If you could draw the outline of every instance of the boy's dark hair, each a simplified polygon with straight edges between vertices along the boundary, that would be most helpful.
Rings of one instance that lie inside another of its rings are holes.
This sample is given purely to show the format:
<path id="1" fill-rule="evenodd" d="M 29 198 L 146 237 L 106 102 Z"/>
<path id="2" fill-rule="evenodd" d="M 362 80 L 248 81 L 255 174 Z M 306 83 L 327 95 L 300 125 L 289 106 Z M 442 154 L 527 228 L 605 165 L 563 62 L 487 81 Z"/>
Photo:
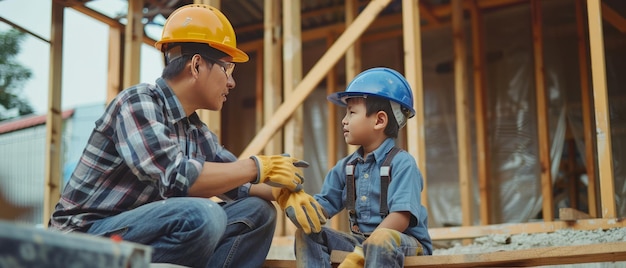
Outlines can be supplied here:
<path id="1" fill-rule="evenodd" d="M 388 119 L 388 123 L 384 131 L 387 136 L 393 138 L 397 138 L 399 131 L 399 126 L 392 111 L 391 105 L 389 100 L 384 98 L 383 98 L 370 95 L 365 98 L 366 115 L 369 116 L 380 111 L 386 112 Z"/>
<path id="2" fill-rule="evenodd" d="M 199 43 L 169 43 L 165 49 L 165 64 L 161 77 L 165 79 L 172 79 L 183 71 L 187 62 L 190 60 L 193 55 L 200 54 L 204 59 L 213 63 L 213 60 L 208 58 L 216 59 L 220 59 L 228 55 L 223 52 L 213 48 L 207 44 Z M 179 50 L 179 52 L 175 53 L 170 53 L 170 51 Z M 168 56 L 171 54 L 180 54 L 178 55 Z"/>

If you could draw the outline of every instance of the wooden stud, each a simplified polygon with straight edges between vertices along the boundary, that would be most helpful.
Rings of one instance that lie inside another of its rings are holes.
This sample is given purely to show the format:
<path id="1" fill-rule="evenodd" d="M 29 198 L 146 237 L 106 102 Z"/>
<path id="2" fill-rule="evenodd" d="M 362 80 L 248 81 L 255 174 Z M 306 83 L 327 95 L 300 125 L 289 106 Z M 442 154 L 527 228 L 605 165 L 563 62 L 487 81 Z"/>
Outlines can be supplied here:
<path id="1" fill-rule="evenodd" d="M 276 107 L 278 107 L 282 100 L 282 95 L 281 91 L 282 83 L 281 36 L 280 38 L 281 18 L 281 8 L 280 1 L 270 0 L 264 0 L 264 27 L 263 50 L 263 92 L 262 96 L 263 104 L 263 118 L 261 126 L 268 123 L 275 111 Z M 282 131 L 278 131 L 272 139 L 268 141 L 265 151 L 266 154 L 278 154 L 282 153 Z M 285 229 L 287 224 L 286 217 L 277 217 L 277 222 L 275 232 L 275 236 L 282 236 L 286 235 Z M 253 154 L 242 154 L 239 158 L 246 158 Z M 283 210 L 275 204 L 279 212 Z"/>
<path id="2" fill-rule="evenodd" d="M 360 38 L 357 38 L 353 44 L 347 50 L 345 57 L 345 76 L 346 86 L 359 74 L 362 69 L 361 52 L 361 45 Z M 346 27 L 353 23 L 355 19 L 358 14 L 358 2 L 355 0 L 346 0 L 345 5 L 345 21 Z M 350 154 L 357 150 L 358 146 L 348 144 L 346 147 L 346 153 Z"/>
<path id="3" fill-rule="evenodd" d="M 424 183 L 424 187 L 421 196 L 421 201 L 422 205 L 428 208 L 428 187 L 426 157 L 425 126 L 425 112 L 422 61 L 421 36 L 420 7 L 416 1 L 410 0 L 402 0 L 403 43 L 404 51 L 405 76 L 411 88 L 414 99 L 414 107 L 416 111 L 414 118 L 408 120 L 406 129 L 407 133 L 407 151 L 414 157 L 421 172 Z"/>
<path id="4" fill-rule="evenodd" d="M 484 33 L 483 18 L 477 0 L 473 0 L 470 6 L 472 35 L 473 61 L 474 101 L 476 133 L 477 167 L 480 200 L 479 207 L 480 221 L 482 225 L 486 225 L 491 224 L 492 198 L 492 190 L 496 188 L 489 187 L 492 183 L 490 169 L 490 147 L 488 143 L 488 123 L 487 112 L 488 106 L 486 82 L 486 73 Z"/>
<path id="5" fill-rule="evenodd" d="M 601 203 L 602 207 L 601 214 L 602 218 L 616 218 L 616 209 L 615 198 L 612 149 L 611 144 L 611 129 L 610 125 L 608 95 L 607 91 L 604 52 L 604 44 L 600 6 L 600 0 L 587 0 L 587 4 L 591 61 L 593 92 L 596 123 L 596 135 L 599 177 L 601 194 Z"/>
<path id="6" fill-rule="evenodd" d="M 454 55 L 454 78 L 457 136 L 458 160 L 459 181 L 460 189 L 460 199 L 462 211 L 462 226 L 469 226 L 473 225 L 473 196 L 471 174 L 471 151 L 469 117 L 469 103 L 467 97 L 467 86 L 468 82 L 466 69 L 467 61 L 465 42 L 463 8 L 461 0 L 454 0 L 451 2 L 452 10 L 452 23 Z"/>
<path id="7" fill-rule="evenodd" d="M 143 17 L 143 1 L 129 1 L 128 3 L 127 24 L 125 29 L 124 48 L 124 65 L 123 84 L 123 88 L 127 88 L 138 83 L 140 79 L 141 46 L 143 35 L 143 25 L 142 21 Z"/>
<path id="8" fill-rule="evenodd" d="M 282 52 L 281 35 L 281 15 L 280 1 L 269 0 L 265 0 L 264 5 L 264 34 L 263 47 L 264 59 L 263 66 L 264 78 L 263 115 L 265 124 L 268 123 L 275 111 L 282 101 L 282 63 L 281 56 Z M 278 154 L 282 153 L 282 131 L 278 131 L 271 140 L 269 140 L 265 149 L 265 154 Z M 242 153 L 242 157 L 247 157 L 252 154 L 245 156 Z"/>
<path id="9" fill-rule="evenodd" d="M 296 87 L 290 98 L 285 100 L 263 128 L 259 132 L 239 157 L 244 158 L 256 153 L 260 152 L 270 139 L 285 122 L 288 118 L 305 99 L 345 52 L 348 48 L 365 30 L 382 10 L 389 4 L 390 0 L 372 0 L 354 22 L 346 30 L 311 69 L 303 79 Z"/>
<path id="10" fill-rule="evenodd" d="M 109 27 L 108 66 L 107 85 L 106 104 L 110 103 L 118 94 L 122 89 L 121 87 L 122 83 L 122 68 L 123 42 L 123 34 L 120 28 Z"/>
<path id="11" fill-rule="evenodd" d="M 585 150 L 586 167 L 588 180 L 587 189 L 589 214 L 595 218 L 599 217 L 597 197 L 596 193 L 598 192 L 597 185 L 597 178 L 596 174 L 597 170 L 594 135 L 591 134 L 595 132 L 594 124 L 595 125 L 594 119 L 591 115 L 592 113 L 591 108 L 588 59 L 586 37 L 585 33 L 584 0 L 576 0 L 576 17 L 577 33 L 580 83 L 581 87 L 581 98 L 583 121 L 583 127 Z"/>
<path id="12" fill-rule="evenodd" d="M 534 69 L 535 71 L 535 85 L 537 104 L 537 122 L 541 179 L 541 183 L 543 202 L 542 213 L 544 221 L 552 221 L 554 218 L 553 198 L 550 151 L 548 107 L 546 96 L 543 56 L 542 16 L 541 11 L 541 6 L 539 0 L 531 0 L 531 18 L 533 41 Z"/>
<path id="13" fill-rule="evenodd" d="M 49 84 L 48 93 L 48 107 L 46 117 L 46 154 L 44 183 L 43 226 L 47 227 L 50 218 L 56 204 L 60 198 L 61 178 L 62 140 L 62 131 L 63 127 L 61 97 L 62 93 L 63 40 L 64 8 L 62 5 L 53 2 L 51 8 L 51 26 Z"/>
<path id="14" fill-rule="evenodd" d="M 282 57 L 284 69 L 283 70 L 283 93 L 284 99 L 289 99 L 293 93 L 295 86 L 302 80 L 302 52 L 301 31 L 300 8 L 300 1 L 283 0 L 283 18 L 282 22 L 283 30 L 283 50 Z M 283 146 L 286 152 L 298 159 L 302 159 L 304 155 L 303 149 L 304 145 L 303 140 L 303 111 L 301 105 L 292 113 L 291 117 L 284 126 Z M 288 234 L 293 234 L 296 230 L 295 225 L 288 221 L 285 231 Z"/>

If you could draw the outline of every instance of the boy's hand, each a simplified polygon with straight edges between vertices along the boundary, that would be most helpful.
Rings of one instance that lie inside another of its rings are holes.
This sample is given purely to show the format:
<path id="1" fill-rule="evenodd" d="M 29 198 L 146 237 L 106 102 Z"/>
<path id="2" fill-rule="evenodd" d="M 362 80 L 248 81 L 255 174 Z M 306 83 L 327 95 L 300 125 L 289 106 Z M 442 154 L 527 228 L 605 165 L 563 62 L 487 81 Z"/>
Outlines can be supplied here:
<path id="1" fill-rule="evenodd" d="M 287 153 L 283 155 L 269 155 L 271 156 L 259 155 L 249 157 L 254 160 L 257 167 L 257 177 L 252 183 L 256 184 L 261 183 L 266 183 L 272 186 L 289 189 L 290 191 L 295 192 L 302 190 L 302 184 L 304 180 L 303 176 L 299 168 L 310 166 L 307 162 L 290 157 Z"/>
<path id="2" fill-rule="evenodd" d="M 338 268 L 345 268 L 364 267 L 364 257 L 363 250 L 361 246 L 355 246 L 355 249 L 345 257 L 345 259 L 339 264 Z"/>
<path id="3" fill-rule="evenodd" d="M 276 201 L 296 227 L 303 230 L 306 234 L 310 234 L 311 232 L 318 233 L 321 231 L 321 226 L 326 223 L 326 213 L 317 201 L 303 190 L 298 192 L 292 192 L 284 188 L 272 188 L 272 194 Z"/>

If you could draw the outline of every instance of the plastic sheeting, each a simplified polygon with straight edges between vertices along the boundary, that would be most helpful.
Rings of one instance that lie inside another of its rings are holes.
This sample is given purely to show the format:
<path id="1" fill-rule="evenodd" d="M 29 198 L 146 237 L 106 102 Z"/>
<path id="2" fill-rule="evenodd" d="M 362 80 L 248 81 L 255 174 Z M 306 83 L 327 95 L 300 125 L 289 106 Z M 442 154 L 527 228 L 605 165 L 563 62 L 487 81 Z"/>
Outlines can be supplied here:
<path id="1" fill-rule="evenodd" d="M 529 5 L 522 5 L 483 15 L 485 19 L 487 66 L 487 105 L 488 143 L 490 147 L 490 162 L 492 223 L 506 223 L 527 222 L 540 217 L 542 206 L 541 181 L 537 128 L 538 122 Z M 422 33 L 422 46 L 425 104 L 427 168 L 430 226 L 457 226 L 462 224 L 460 197 L 454 91 L 453 49 L 451 29 L 447 27 Z M 577 142 L 580 156 L 584 156 L 582 120 L 580 105 L 580 80 L 579 76 L 574 1 L 542 1 L 544 16 L 544 57 L 548 112 L 552 182 L 563 175 L 559 168 L 564 149 L 566 129 L 570 128 Z M 605 39 L 616 38 L 614 49 L 607 45 L 606 55 L 612 129 L 615 184 L 618 215 L 626 216 L 626 187 L 625 183 L 626 169 L 623 163 L 626 159 L 626 105 L 617 105 L 626 101 L 623 78 L 618 73 L 626 68 L 626 52 L 619 48 L 625 38 L 625 34 L 605 32 Z M 310 97 L 305 106 L 305 117 L 311 125 L 305 128 L 305 160 L 315 159 L 313 167 L 305 171 L 306 176 L 317 182 L 308 181 L 307 191 L 317 192 L 328 169 L 326 162 L 326 131 L 327 105 L 323 91 L 319 90 Z M 474 143 L 472 147 L 472 173 L 474 200 L 474 224 L 480 224 L 478 214 L 479 202 L 478 181 L 476 171 L 476 148 Z M 475 123 L 473 101 L 473 85 L 470 80 L 467 94 L 470 98 L 471 140 L 475 142 Z M 471 56 L 468 60 L 468 74 L 472 73 Z M 470 28 L 466 29 L 466 39 L 471 41 Z M 566 206 L 567 200 L 554 205 Z M 340 145 L 344 141 L 338 136 Z M 468 53 L 472 49 L 468 43 Z"/>

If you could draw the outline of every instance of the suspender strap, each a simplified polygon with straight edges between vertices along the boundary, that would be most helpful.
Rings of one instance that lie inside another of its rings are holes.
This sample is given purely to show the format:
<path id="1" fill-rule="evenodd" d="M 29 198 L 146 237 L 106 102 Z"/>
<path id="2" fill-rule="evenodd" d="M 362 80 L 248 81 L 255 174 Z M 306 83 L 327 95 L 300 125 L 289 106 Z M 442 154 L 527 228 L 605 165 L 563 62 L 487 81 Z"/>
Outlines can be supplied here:
<path id="1" fill-rule="evenodd" d="M 380 200 L 380 212 L 383 219 L 389 214 L 389 210 L 387 201 L 388 189 L 391 179 L 391 167 L 390 165 L 393 158 L 401 149 L 397 147 L 393 147 L 391 151 L 387 155 L 384 160 L 380 170 L 381 187 Z"/>
<path id="2" fill-rule="evenodd" d="M 356 187 L 354 175 L 355 165 L 359 158 L 355 158 L 354 160 L 350 162 L 345 166 L 346 176 L 347 197 L 346 198 L 346 208 L 348 212 L 351 225 L 351 230 L 356 233 L 359 233 L 356 217 L 355 203 L 356 197 Z"/>

